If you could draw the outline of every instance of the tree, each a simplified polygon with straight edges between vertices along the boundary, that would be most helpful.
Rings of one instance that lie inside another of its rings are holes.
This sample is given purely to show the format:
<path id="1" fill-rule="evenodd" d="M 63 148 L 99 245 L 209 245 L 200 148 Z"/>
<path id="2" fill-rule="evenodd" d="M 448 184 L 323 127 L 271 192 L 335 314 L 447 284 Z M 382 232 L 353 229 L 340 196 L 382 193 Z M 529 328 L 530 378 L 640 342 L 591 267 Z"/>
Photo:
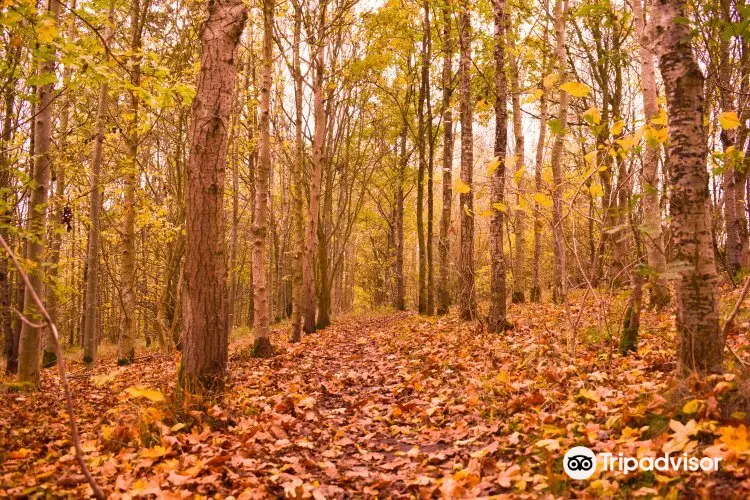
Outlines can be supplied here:
<path id="1" fill-rule="evenodd" d="M 474 264 L 474 197 L 472 189 L 473 173 L 473 111 L 471 99 L 470 79 L 471 65 L 471 29 L 469 4 L 467 0 L 462 0 L 459 4 L 459 47 L 460 51 L 459 72 L 459 86 L 461 137 L 461 182 L 467 187 L 462 189 L 459 196 L 460 238 L 460 250 L 458 267 L 459 273 L 459 313 L 461 318 L 467 320 L 474 320 L 477 316 Z"/>
<path id="2" fill-rule="evenodd" d="M 564 146 L 566 130 L 568 123 L 567 117 L 569 96 L 567 92 L 561 88 L 559 92 L 557 123 L 557 129 L 551 152 L 551 161 L 553 172 L 553 185 L 552 189 L 553 209 L 553 216 L 552 221 L 554 253 L 553 278 L 553 301 L 563 303 L 566 299 L 566 258 L 564 240 L 562 208 Z M 565 23 L 568 13 L 568 0 L 556 0 L 554 11 L 554 17 L 556 40 L 556 48 L 557 68 L 561 86 L 566 82 L 567 64 Z"/>
<path id="3" fill-rule="evenodd" d="M 305 306 L 303 329 L 306 333 L 313 333 L 316 329 L 316 311 L 315 288 L 313 268 L 315 245 L 318 232 L 323 166 L 325 159 L 325 144 L 327 120 L 323 96 L 325 79 L 325 64 L 324 57 L 326 16 L 327 0 L 320 0 L 318 4 L 318 17 L 315 32 L 310 43 L 314 51 L 312 64 L 313 70 L 313 94 L 314 132 L 312 148 L 312 173 L 310 181 L 310 199 L 308 207 L 306 231 L 305 236 L 305 251 L 303 257 L 303 298 Z"/>
<path id="4" fill-rule="evenodd" d="M 27 245 L 26 258 L 33 267 L 29 275 L 29 281 L 33 289 L 42 289 L 44 274 L 42 269 L 47 227 L 47 204 L 49 196 L 50 175 L 52 167 L 52 152 L 54 80 L 39 86 L 37 90 L 38 109 L 34 118 L 35 122 L 33 154 L 35 159 L 32 178 L 34 183 L 29 205 L 28 229 L 30 237 Z M 20 336 L 18 360 L 18 381 L 36 387 L 40 384 L 40 355 L 41 329 L 37 325 L 41 317 L 33 297 L 33 291 L 27 287 L 24 294 L 23 315 L 30 321 L 23 323 Z M 54 74 L 56 58 L 55 48 L 51 42 L 40 46 L 38 72 L 40 79 L 50 80 L 46 76 Z M 50 0 L 46 15 L 52 25 L 57 26 L 60 8 L 59 0 Z"/>
<path id="5" fill-rule="evenodd" d="M 189 154 L 186 191 L 186 225 L 187 239 L 184 274 L 184 345 L 180 375 L 182 386 L 189 390 L 218 389 L 223 387 L 227 362 L 228 329 L 226 323 L 226 271 L 224 241 L 223 202 L 229 119 L 234 100 L 232 91 L 235 87 L 237 50 L 247 15 L 245 5 L 237 0 L 213 1 L 208 2 L 208 16 L 201 27 L 201 63 L 189 134 Z"/>
<path id="6" fill-rule="evenodd" d="M 273 348 L 270 342 L 269 331 L 269 293 L 266 282 L 266 242 L 268 218 L 269 172 L 271 167 L 270 146 L 270 96 L 272 81 L 273 55 L 274 0 L 263 0 L 263 38 L 262 75 L 259 130 L 260 139 L 259 148 L 259 164 L 256 178 L 255 205 L 255 217 L 252 231 L 253 237 L 252 252 L 254 310 L 253 333 L 254 337 L 253 354 L 258 357 L 270 357 L 273 353 Z"/>
<path id="7" fill-rule="evenodd" d="M 101 177 L 102 155 L 106 129 L 109 85 L 106 79 L 100 83 L 92 152 L 90 182 L 90 207 L 89 214 L 90 222 L 86 266 L 87 270 L 86 283 L 86 295 L 89 299 L 85 302 L 83 319 L 84 363 L 91 364 L 95 361 L 98 341 L 98 333 L 96 313 L 98 304 L 96 300 L 91 299 L 98 296 L 99 282 L 101 222 L 102 199 Z M 112 37 L 113 29 L 110 23 L 105 33 L 105 40 L 109 41 Z M 109 19 L 111 22 L 114 4 L 110 9 Z"/>
<path id="8" fill-rule="evenodd" d="M 297 342 L 301 341 L 301 322 L 303 309 L 302 298 L 303 287 L 302 268 L 302 258 L 304 247 L 303 213 L 304 205 L 301 190 L 305 161 L 305 157 L 303 137 L 303 78 L 301 69 L 300 52 L 302 21 L 302 10 L 299 2 L 294 1 L 294 23 L 292 67 L 294 83 L 295 115 L 295 164 L 292 176 L 293 245 L 292 296 L 292 310 L 290 326 L 290 342 Z"/>
<path id="9" fill-rule="evenodd" d="M 661 144 L 651 144 L 647 142 L 643 156 L 642 176 L 644 208 L 644 228 L 648 262 L 651 269 L 649 280 L 651 285 L 651 301 L 654 306 L 662 307 L 668 304 L 670 300 L 669 290 L 663 275 L 666 269 L 666 261 L 661 224 L 661 209 L 659 205 L 658 174 L 659 149 Z M 641 0 L 633 0 L 633 14 L 638 42 L 641 71 L 641 90 L 645 119 L 648 123 L 659 115 L 658 99 L 655 75 L 654 54 L 649 30 L 646 28 L 645 15 Z"/>
<path id="10" fill-rule="evenodd" d="M 705 373 L 722 370 L 723 343 L 719 323 L 716 268 L 712 246 L 708 182 L 706 132 L 703 125 L 704 97 L 703 92 L 704 76 L 692 52 L 690 30 L 681 20 L 686 16 L 685 0 L 655 0 L 653 16 L 656 49 L 661 73 L 665 84 L 670 143 L 668 150 L 672 243 L 674 255 L 670 265 L 679 270 L 680 276 L 676 282 L 677 348 L 678 369 L 683 373 L 694 371 Z"/>
<path id="11" fill-rule="evenodd" d="M 532 286 L 530 292 L 530 302 L 541 302 L 542 298 L 540 272 L 542 252 L 543 224 L 540 201 L 534 199 L 534 247 L 532 269 Z M 539 130 L 536 148 L 534 184 L 535 193 L 542 193 L 542 173 L 544 164 L 546 135 L 548 112 L 548 100 L 547 89 L 542 80 L 540 87 L 541 92 L 539 108 Z M 548 21 L 545 20 L 543 35 L 545 49 L 548 44 Z M 542 70 L 547 70 L 547 54 L 545 50 L 542 57 Z M 548 2 L 545 0 L 545 11 L 548 7 Z"/>
<path id="12" fill-rule="evenodd" d="M 494 56 L 495 86 L 495 127 L 493 171 L 491 175 L 491 194 L 492 212 L 490 224 L 491 287 L 490 310 L 488 321 L 488 330 L 492 332 L 502 332 L 506 325 L 506 275 L 503 238 L 504 213 L 507 209 L 505 202 L 505 189 L 507 134 L 507 84 L 505 62 L 505 28 L 506 24 L 505 11 L 505 0 L 494 0 Z"/>
<path id="13" fill-rule="evenodd" d="M 525 233 L 526 217 L 525 208 L 521 205 L 525 204 L 525 142 L 523 132 L 523 122 L 521 106 L 521 93 L 519 85 L 519 71 L 518 56 L 514 54 L 511 60 L 510 74 L 513 112 L 513 130 L 515 142 L 515 167 L 518 171 L 513 175 L 516 179 L 517 189 L 515 216 L 515 255 L 513 259 L 513 291 L 511 299 L 513 303 L 521 303 L 525 302 L 526 272 L 526 244 Z"/>
<path id="14" fill-rule="evenodd" d="M 453 137 L 453 115 L 450 103 L 453 89 L 452 79 L 453 75 L 452 66 L 453 49 L 452 18 L 449 2 L 445 0 L 442 7 L 443 50 L 442 55 L 443 62 L 442 73 L 443 127 L 442 189 L 442 210 L 438 243 L 439 261 L 437 291 L 438 302 L 437 307 L 437 314 L 446 314 L 450 306 L 449 279 L 449 267 L 450 245 L 449 237 L 451 221 L 452 191 Z"/>

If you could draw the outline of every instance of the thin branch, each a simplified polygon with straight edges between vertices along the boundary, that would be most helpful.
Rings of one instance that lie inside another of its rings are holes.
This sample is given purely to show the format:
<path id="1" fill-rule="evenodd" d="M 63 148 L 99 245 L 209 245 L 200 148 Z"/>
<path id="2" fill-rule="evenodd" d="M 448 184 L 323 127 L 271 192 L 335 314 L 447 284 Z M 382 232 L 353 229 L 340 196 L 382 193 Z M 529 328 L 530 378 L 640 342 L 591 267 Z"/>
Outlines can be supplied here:
<path id="1" fill-rule="evenodd" d="M 93 491 L 94 496 L 99 499 L 104 499 L 105 495 L 89 471 L 85 461 L 85 457 L 81 446 L 74 411 L 74 407 L 66 373 L 64 360 L 57 329 L 42 301 L 36 291 L 31 284 L 27 274 L 19 263 L 15 255 L 8 245 L 4 238 L 0 235 L 0 243 L 17 269 L 24 282 L 26 289 L 31 295 L 43 318 L 50 330 L 54 341 L 58 367 L 66 401 L 72 440 L 74 445 L 76 458 L 81 468 L 82 472 Z"/>

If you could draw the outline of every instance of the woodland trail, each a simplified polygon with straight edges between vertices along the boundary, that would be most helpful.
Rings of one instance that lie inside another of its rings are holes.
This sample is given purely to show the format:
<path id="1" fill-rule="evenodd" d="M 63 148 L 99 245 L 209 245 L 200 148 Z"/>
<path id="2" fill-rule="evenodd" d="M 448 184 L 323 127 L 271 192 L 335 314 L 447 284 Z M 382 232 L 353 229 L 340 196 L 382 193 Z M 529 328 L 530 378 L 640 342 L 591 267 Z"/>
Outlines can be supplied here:
<path id="1" fill-rule="evenodd" d="M 528 305 L 505 336 L 485 334 L 479 324 L 460 323 L 454 316 L 429 319 L 405 312 L 346 318 L 296 344 L 287 344 L 280 329 L 272 336 L 279 353 L 269 361 L 251 358 L 248 337 L 235 338 L 230 349 L 231 384 L 224 399 L 209 404 L 207 411 L 185 410 L 175 395 L 177 357 L 143 357 L 124 369 L 105 362 L 89 376 L 74 367 L 72 383 L 88 461 L 99 483 L 112 498 L 142 497 L 183 498 L 193 493 L 244 498 L 475 497 L 496 494 L 518 497 L 616 496 L 693 493 L 740 499 L 749 489 L 746 436 L 728 436 L 712 423 L 717 440 L 709 439 L 709 420 L 717 420 L 715 398 L 737 397 L 743 387 L 730 378 L 704 387 L 705 396 L 692 416 L 684 412 L 685 401 L 667 401 L 663 396 L 673 364 L 669 323 L 652 315 L 638 357 L 615 358 L 608 365 L 602 341 L 582 340 L 575 364 L 552 332 L 565 321 L 562 310 L 551 305 Z M 86 495 L 87 487 L 73 460 L 56 375 L 45 373 L 43 392 L 33 398 L 19 393 L 3 393 L 0 422 L 0 496 Z M 718 474 L 630 475 L 608 472 L 582 482 L 571 481 L 561 470 L 562 455 L 574 444 L 585 444 L 600 451 L 657 453 L 666 446 L 678 451 L 711 445 L 725 456 L 724 469 Z M 671 422 L 703 430 L 682 435 Z"/>

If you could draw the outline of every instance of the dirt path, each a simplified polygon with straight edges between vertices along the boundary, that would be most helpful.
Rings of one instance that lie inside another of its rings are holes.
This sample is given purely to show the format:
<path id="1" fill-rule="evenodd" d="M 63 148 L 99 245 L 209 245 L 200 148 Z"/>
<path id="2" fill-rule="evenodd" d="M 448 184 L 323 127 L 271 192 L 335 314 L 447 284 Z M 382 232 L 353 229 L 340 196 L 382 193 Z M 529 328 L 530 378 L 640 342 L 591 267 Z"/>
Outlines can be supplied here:
<path id="1" fill-rule="evenodd" d="M 601 344 L 582 344 L 574 364 L 552 332 L 564 321 L 561 310 L 531 304 L 506 335 L 489 335 L 480 326 L 460 323 L 453 317 L 423 318 L 406 313 L 346 319 L 291 346 L 279 331 L 273 339 L 279 353 L 269 361 L 251 358 L 246 337 L 233 342 L 230 357 L 231 384 L 224 399 L 211 404 L 206 412 L 186 410 L 173 395 L 177 357 L 148 357 L 122 370 L 111 364 L 98 367 L 92 376 L 77 372 L 72 379 L 88 460 L 99 482 L 114 499 L 136 495 L 179 499 L 194 493 L 245 498 L 473 497 L 496 494 L 518 497 L 597 495 L 665 494 L 699 490 L 729 497 L 747 487 L 747 455 L 728 456 L 728 470 L 717 475 L 688 475 L 629 477 L 608 473 L 584 482 L 572 482 L 561 470 L 562 455 L 573 444 L 585 444 L 599 451 L 632 453 L 649 448 L 655 453 L 673 438 L 664 398 L 672 358 L 668 335 L 656 328 L 642 338 L 642 357 L 618 358 L 608 365 Z M 55 375 L 46 372 L 42 394 L 3 394 L 0 422 L 0 495 L 52 494 L 82 496 L 88 490 L 73 461 Z"/>

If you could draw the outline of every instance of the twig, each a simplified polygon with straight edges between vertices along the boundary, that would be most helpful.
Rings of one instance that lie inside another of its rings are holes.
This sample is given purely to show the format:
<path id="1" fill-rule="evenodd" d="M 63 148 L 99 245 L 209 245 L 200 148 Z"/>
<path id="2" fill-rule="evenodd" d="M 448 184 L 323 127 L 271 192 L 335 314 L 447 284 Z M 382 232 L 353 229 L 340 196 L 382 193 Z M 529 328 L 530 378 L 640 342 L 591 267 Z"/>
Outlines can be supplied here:
<path id="1" fill-rule="evenodd" d="M 77 460 L 81 468 L 82 472 L 93 491 L 95 497 L 104 500 L 105 496 L 88 469 L 80 442 L 77 426 L 74 414 L 74 407 L 66 373 L 62 350 L 59 340 L 59 335 L 57 329 L 48 312 L 44 306 L 36 291 L 32 286 L 27 275 L 21 266 L 4 238 L 0 235 L 0 243 L 17 269 L 25 284 L 26 290 L 30 293 L 42 316 L 45 322 L 50 329 L 54 342 L 60 376 L 66 400 L 69 423 Z"/>
<path id="2" fill-rule="evenodd" d="M 743 302 L 750 288 L 750 275 L 748 275 L 746 279 L 737 301 L 733 309 L 730 314 L 726 318 L 722 330 L 722 335 L 724 343 L 726 344 L 729 329 L 740 310 Z"/>
<path id="3" fill-rule="evenodd" d="M 44 327 L 46 325 L 42 324 L 39 324 L 33 323 L 29 320 L 19 311 L 14 307 L 13 306 L 13 311 L 18 315 L 20 320 L 32 328 L 36 329 L 40 329 Z"/>

